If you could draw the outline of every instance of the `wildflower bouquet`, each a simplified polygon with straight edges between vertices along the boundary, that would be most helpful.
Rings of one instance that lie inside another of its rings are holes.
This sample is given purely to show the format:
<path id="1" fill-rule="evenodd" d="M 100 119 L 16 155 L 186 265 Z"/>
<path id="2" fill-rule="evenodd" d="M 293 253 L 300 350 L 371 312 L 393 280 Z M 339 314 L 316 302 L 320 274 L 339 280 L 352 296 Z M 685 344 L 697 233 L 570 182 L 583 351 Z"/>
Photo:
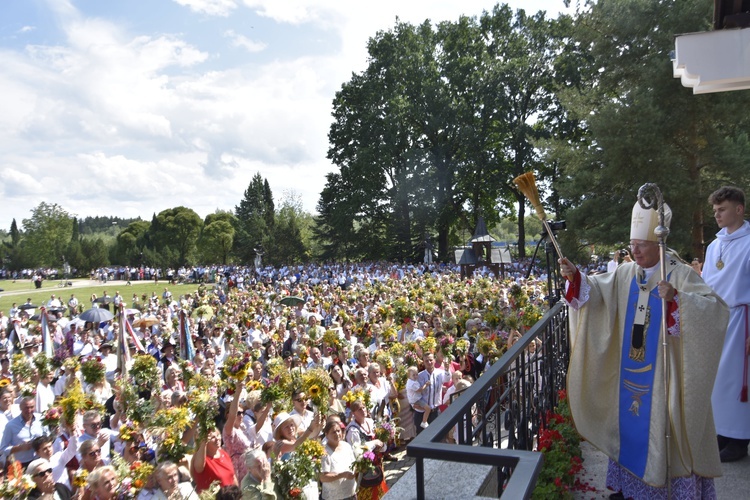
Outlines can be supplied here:
<path id="1" fill-rule="evenodd" d="M 282 358 L 280 357 L 276 357 L 267 361 L 266 365 L 266 369 L 268 374 L 271 378 L 279 376 L 282 372 L 286 371 L 286 367 Z"/>
<path id="2" fill-rule="evenodd" d="M 50 361 L 52 368 L 55 369 L 62 367 L 69 355 L 67 348 L 65 346 L 61 346 L 54 351 L 53 357 Z"/>
<path id="3" fill-rule="evenodd" d="M 133 381 L 133 385 L 140 391 L 150 391 L 161 386 L 160 379 L 161 375 L 158 368 L 156 359 L 149 354 L 135 356 L 132 366 L 128 372 Z"/>
<path id="4" fill-rule="evenodd" d="M 478 336 L 477 341 L 477 350 L 486 360 L 493 362 L 500 358 L 507 348 L 507 344 L 506 340 L 494 333 L 488 336 Z"/>
<path id="5" fill-rule="evenodd" d="M 120 401 L 122 405 L 123 412 L 128 420 L 138 424 L 148 421 L 154 415 L 154 404 L 150 398 L 146 399 L 140 397 L 137 384 L 131 383 L 126 379 L 118 379 L 116 383 L 119 389 L 120 397 Z"/>
<path id="6" fill-rule="evenodd" d="M 219 411 L 218 395 L 215 387 L 206 388 L 202 385 L 198 384 L 188 391 L 188 407 L 194 416 L 194 420 L 198 425 L 198 436 L 195 442 L 204 441 L 207 437 L 208 433 L 215 427 L 214 420 Z M 196 378 L 206 378 L 201 376 L 196 376 Z"/>
<path id="7" fill-rule="evenodd" d="M 66 396 L 61 399 L 58 403 L 62 413 L 62 417 L 69 426 L 74 423 L 76 414 L 85 412 L 89 410 L 96 410 L 101 413 L 105 411 L 104 405 L 99 404 L 89 395 L 84 393 L 79 380 L 75 380 L 68 388 L 66 392 Z"/>
<path id="8" fill-rule="evenodd" d="M 27 380 L 31 378 L 34 372 L 34 366 L 27 356 L 22 353 L 17 353 L 12 356 L 11 361 L 10 370 L 16 380 Z"/>
<path id="9" fill-rule="evenodd" d="M 76 471 L 71 481 L 72 485 L 77 489 L 85 488 L 87 484 L 88 470 L 81 468 Z"/>
<path id="10" fill-rule="evenodd" d="M 318 466 L 321 459 L 326 453 L 325 449 L 321 442 L 315 439 L 307 439 L 300 444 L 296 449 L 296 452 L 307 456 L 311 459 L 318 462 Z"/>
<path id="11" fill-rule="evenodd" d="M 63 360 L 62 366 L 63 366 L 67 375 L 71 377 L 75 375 L 80 369 L 80 363 L 78 358 L 74 357 L 69 357 Z"/>
<path id="12" fill-rule="evenodd" d="M 433 337 L 425 337 L 418 343 L 423 353 L 435 353 L 437 348 L 437 340 Z"/>
<path id="13" fill-rule="evenodd" d="M 102 382 L 105 377 L 106 368 L 99 357 L 89 356 L 81 362 L 81 373 L 82 373 L 84 382 L 90 385 Z"/>
<path id="14" fill-rule="evenodd" d="M 40 377 L 45 377 L 50 373 L 51 369 L 51 360 L 44 352 L 40 352 L 33 357 L 33 362 L 37 370 Z"/>
<path id="15" fill-rule="evenodd" d="M 342 340 L 337 330 L 329 329 L 323 334 L 322 341 L 324 343 L 335 350 L 339 350 L 342 345 Z"/>
<path id="16" fill-rule="evenodd" d="M 376 466 L 375 462 L 376 458 L 375 454 L 371 451 L 369 451 L 364 447 L 361 454 L 359 454 L 351 466 L 351 470 L 356 474 L 363 475 L 374 470 Z"/>
<path id="17" fill-rule="evenodd" d="M 272 476 L 278 498 L 287 500 L 292 499 L 301 498 L 303 488 L 312 481 L 317 479 L 320 472 L 320 460 L 313 459 L 309 455 L 296 451 L 293 452 L 288 460 L 278 460 L 274 462 L 272 469 Z"/>
<path id="18" fill-rule="evenodd" d="M 244 383 L 250 370 L 250 365 L 252 361 L 251 355 L 248 351 L 244 353 L 236 353 L 229 356 L 224 362 L 223 368 L 220 376 L 227 384 L 231 393 L 235 392 L 237 386 L 241 387 Z"/>
<path id="19" fill-rule="evenodd" d="M 542 318 L 543 314 L 543 309 L 533 304 L 529 304 L 523 309 L 518 312 L 520 321 L 523 326 L 527 328 L 531 328 L 535 324 Z"/>
<path id="20" fill-rule="evenodd" d="M 394 363 L 393 359 L 389 352 L 384 350 L 376 350 L 374 357 L 374 361 L 378 363 L 384 375 L 389 375 L 393 372 Z"/>
<path id="21" fill-rule="evenodd" d="M 384 443 L 387 443 L 393 441 L 398 437 L 399 432 L 399 428 L 392 424 L 391 422 L 383 420 L 377 424 L 375 430 L 375 437 Z"/>
<path id="22" fill-rule="evenodd" d="M 341 398 L 348 408 L 355 400 L 359 400 L 363 402 L 367 408 L 370 408 L 371 402 L 371 395 L 369 390 L 358 386 L 351 389 Z"/>
<path id="23" fill-rule="evenodd" d="M 46 426 L 50 429 L 54 428 L 59 426 L 60 420 L 62 416 L 62 409 L 59 407 L 50 407 L 45 413 L 42 418 L 42 425 Z"/>
<path id="24" fill-rule="evenodd" d="M 188 446 L 182 440 L 183 434 L 191 424 L 191 419 L 187 407 L 176 407 L 167 409 L 159 410 L 149 424 L 147 428 L 156 439 L 158 444 L 157 455 L 159 463 L 168 460 L 178 464 L 184 457 L 188 450 Z"/>
<path id="25" fill-rule="evenodd" d="M 190 386 L 190 382 L 192 378 L 196 375 L 196 371 L 194 365 L 190 361 L 179 359 L 177 361 L 183 375 L 183 381 L 186 387 Z"/>
<path id="26" fill-rule="evenodd" d="M 6 480 L 0 484 L 0 498 L 15 499 L 24 499 L 29 498 L 30 491 L 36 487 L 36 485 L 31 476 L 23 473 L 19 463 L 18 471 L 15 467 L 11 466 Z"/>
<path id="27" fill-rule="evenodd" d="M 395 358 L 399 358 L 403 357 L 406 351 L 406 346 L 399 342 L 393 342 L 387 349 L 391 356 Z"/>
<path id="28" fill-rule="evenodd" d="M 130 422 L 120 426 L 118 436 L 119 440 L 125 443 L 135 443 L 138 438 L 138 434 L 135 428 L 134 423 Z"/>
<path id="29" fill-rule="evenodd" d="M 278 378 L 277 378 L 261 390 L 261 395 L 260 399 L 263 404 L 272 403 L 274 406 L 285 399 L 289 398 L 289 395 L 278 382 Z"/>
<path id="30" fill-rule="evenodd" d="M 253 379 L 249 379 L 245 385 L 245 387 L 248 393 L 255 391 L 261 391 L 265 386 L 262 381 Z"/>
<path id="31" fill-rule="evenodd" d="M 114 468 L 119 481 L 118 494 L 117 496 L 118 500 L 133 499 L 137 498 L 141 490 L 147 483 L 154 470 L 154 466 L 146 462 L 136 461 L 130 464 L 120 455 L 115 455 L 111 463 Z"/>
<path id="32" fill-rule="evenodd" d="M 470 341 L 464 338 L 459 338 L 455 343 L 454 349 L 457 355 L 466 355 L 470 348 Z"/>
<path id="33" fill-rule="evenodd" d="M 312 368 L 303 373 L 302 378 L 302 387 L 309 396 L 313 404 L 317 407 L 321 414 L 325 414 L 328 410 L 329 402 L 328 387 L 334 383 L 329 375 L 324 369 L 318 368 Z"/>
<path id="34" fill-rule="evenodd" d="M 446 336 L 441 337 L 439 341 L 439 348 L 443 354 L 447 358 L 451 358 L 453 354 L 454 347 L 455 341 L 453 337 L 449 335 L 444 335 Z"/>

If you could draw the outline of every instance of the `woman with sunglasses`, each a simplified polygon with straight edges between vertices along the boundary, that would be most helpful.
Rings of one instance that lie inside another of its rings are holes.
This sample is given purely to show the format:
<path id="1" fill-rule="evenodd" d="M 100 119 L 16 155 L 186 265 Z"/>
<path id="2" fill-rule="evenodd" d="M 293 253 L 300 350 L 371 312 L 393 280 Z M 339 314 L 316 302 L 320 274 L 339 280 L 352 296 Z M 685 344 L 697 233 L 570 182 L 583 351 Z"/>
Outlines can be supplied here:
<path id="1" fill-rule="evenodd" d="M 26 470 L 26 474 L 30 476 L 35 484 L 35 486 L 28 494 L 28 498 L 32 499 L 45 497 L 46 498 L 53 498 L 63 500 L 68 500 L 72 498 L 72 494 L 69 488 L 63 484 L 54 482 L 52 464 L 47 460 L 42 457 L 31 462 Z"/>

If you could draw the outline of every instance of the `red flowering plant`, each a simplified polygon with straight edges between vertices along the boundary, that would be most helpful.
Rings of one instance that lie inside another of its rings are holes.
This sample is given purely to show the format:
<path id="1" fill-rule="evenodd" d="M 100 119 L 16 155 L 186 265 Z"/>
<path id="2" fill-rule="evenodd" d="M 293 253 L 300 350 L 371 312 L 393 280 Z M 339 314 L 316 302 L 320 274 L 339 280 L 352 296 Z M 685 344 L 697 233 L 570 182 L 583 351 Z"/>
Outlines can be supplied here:
<path id="1" fill-rule="evenodd" d="M 577 476 L 582 469 L 582 453 L 580 447 L 581 437 L 574 427 L 567 398 L 566 391 L 560 390 L 558 394 L 558 404 L 554 412 L 547 412 L 545 426 L 540 430 L 537 440 L 537 450 L 544 454 L 544 462 L 532 498 L 539 499 L 573 499 L 573 491 L 594 491 L 596 490 L 580 480 Z"/>

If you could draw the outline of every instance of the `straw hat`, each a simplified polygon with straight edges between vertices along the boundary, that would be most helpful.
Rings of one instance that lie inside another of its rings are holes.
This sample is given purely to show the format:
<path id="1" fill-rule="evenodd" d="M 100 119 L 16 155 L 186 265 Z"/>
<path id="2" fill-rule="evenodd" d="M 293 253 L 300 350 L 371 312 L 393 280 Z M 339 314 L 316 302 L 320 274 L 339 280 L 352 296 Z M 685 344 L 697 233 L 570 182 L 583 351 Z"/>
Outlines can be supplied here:
<path id="1" fill-rule="evenodd" d="M 280 430 L 285 423 L 289 421 L 293 421 L 298 429 L 300 426 L 302 421 L 300 416 L 295 414 L 293 415 L 283 412 L 274 417 L 273 426 L 274 431 L 273 436 L 275 440 L 280 440 Z"/>

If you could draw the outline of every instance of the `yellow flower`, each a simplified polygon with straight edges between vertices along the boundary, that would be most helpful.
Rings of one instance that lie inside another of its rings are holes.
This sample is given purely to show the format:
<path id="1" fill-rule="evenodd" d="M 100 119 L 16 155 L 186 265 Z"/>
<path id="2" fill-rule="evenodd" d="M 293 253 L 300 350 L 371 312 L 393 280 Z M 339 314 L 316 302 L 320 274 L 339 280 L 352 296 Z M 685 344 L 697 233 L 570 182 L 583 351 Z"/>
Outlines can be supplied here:
<path id="1" fill-rule="evenodd" d="M 321 388 L 317 385 L 311 385 L 309 389 L 309 393 L 311 397 L 313 399 L 317 397 L 321 392 Z"/>

